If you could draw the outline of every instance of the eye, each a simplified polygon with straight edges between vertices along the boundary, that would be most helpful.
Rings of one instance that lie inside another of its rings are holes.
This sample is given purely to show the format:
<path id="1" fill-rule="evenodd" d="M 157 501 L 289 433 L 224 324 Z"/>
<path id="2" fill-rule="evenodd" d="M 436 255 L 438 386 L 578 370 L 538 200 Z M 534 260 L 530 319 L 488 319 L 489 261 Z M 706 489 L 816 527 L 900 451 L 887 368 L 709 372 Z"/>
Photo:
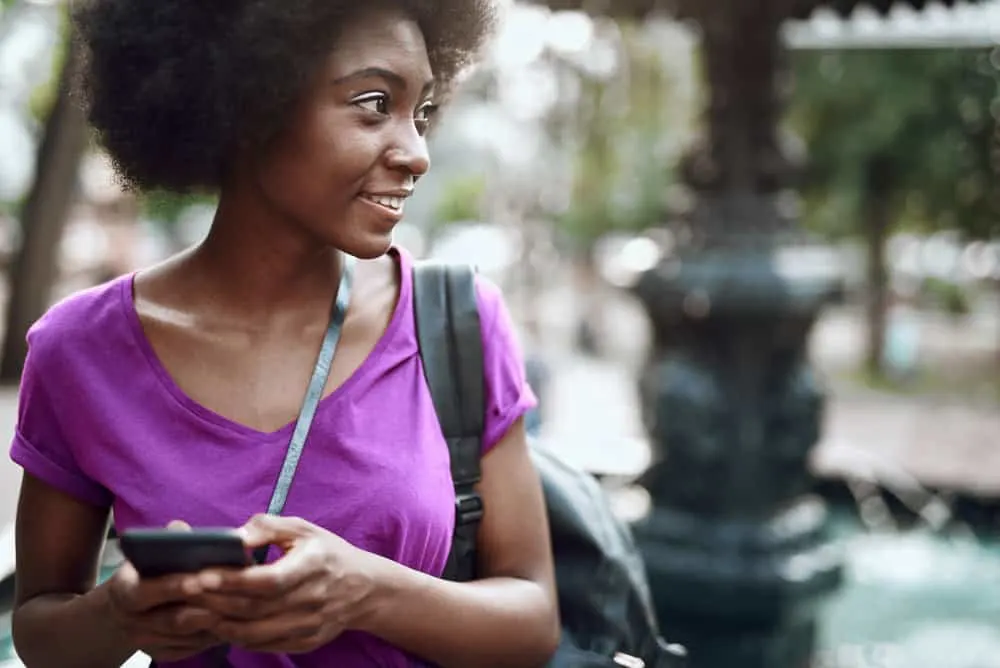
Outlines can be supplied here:
<path id="1" fill-rule="evenodd" d="M 426 132 L 435 115 L 438 110 L 438 106 L 429 101 L 418 108 L 414 118 L 417 129 L 422 133 Z"/>
<path id="2" fill-rule="evenodd" d="M 353 105 L 371 112 L 383 115 L 388 114 L 389 98 L 385 93 L 377 92 L 366 93 L 355 98 L 351 102 Z"/>

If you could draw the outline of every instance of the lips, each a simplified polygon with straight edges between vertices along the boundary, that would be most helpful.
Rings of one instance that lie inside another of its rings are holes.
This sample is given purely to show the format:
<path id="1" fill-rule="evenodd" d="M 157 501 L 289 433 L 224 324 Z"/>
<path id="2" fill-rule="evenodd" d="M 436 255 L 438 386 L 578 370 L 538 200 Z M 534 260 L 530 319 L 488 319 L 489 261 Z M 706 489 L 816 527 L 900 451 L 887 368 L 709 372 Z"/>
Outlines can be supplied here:
<path id="1" fill-rule="evenodd" d="M 405 197 L 393 195 L 376 195 L 363 193 L 356 198 L 365 206 L 371 210 L 371 211 L 380 222 L 380 226 L 388 224 L 390 228 L 402 221 Z"/>
<path id="2" fill-rule="evenodd" d="M 402 212 L 405 197 L 382 195 L 366 194 L 362 194 L 361 198 L 394 212 Z"/>

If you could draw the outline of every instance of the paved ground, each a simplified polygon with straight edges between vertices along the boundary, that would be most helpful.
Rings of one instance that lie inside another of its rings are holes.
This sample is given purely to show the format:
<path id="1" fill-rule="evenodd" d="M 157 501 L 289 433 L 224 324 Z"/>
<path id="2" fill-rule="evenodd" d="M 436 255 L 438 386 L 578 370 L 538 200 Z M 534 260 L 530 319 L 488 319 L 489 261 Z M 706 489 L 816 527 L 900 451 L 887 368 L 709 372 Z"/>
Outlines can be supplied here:
<path id="1" fill-rule="evenodd" d="M 881 482 L 906 487 L 919 480 L 922 485 L 1000 498 L 1000 407 L 995 394 L 995 351 L 1000 342 L 1000 312 L 986 311 L 959 322 L 931 313 L 922 317 L 921 363 L 943 379 L 956 381 L 931 390 L 930 394 L 907 396 L 873 391 L 844 380 L 849 370 L 858 366 L 865 346 L 865 330 L 858 310 L 843 307 L 826 311 L 814 331 L 811 344 L 813 362 L 831 379 L 831 397 L 822 441 L 815 450 L 814 467 L 820 475 L 865 477 L 874 476 Z M 546 431 L 568 456 L 592 468 L 622 472 L 640 469 L 648 459 L 648 448 L 636 409 L 634 374 L 642 367 L 649 336 L 642 311 L 628 300 L 609 298 L 603 321 L 603 341 L 608 361 L 594 361 L 569 354 L 573 333 L 571 323 L 581 306 L 569 291 L 554 292 L 542 302 L 548 354 L 556 366 L 551 397 L 551 420 Z M 970 371 L 994 386 L 994 394 L 986 397 L 959 392 L 960 376 Z"/>
<path id="2" fill-rule="evenodd" d="M 912 488 L 914 483 L 1000 499 L 1000 410 L 977 409 L 964 405 L 854 390 L 832 395 L 822 439 L 812 461 L 818 474 L 834 477 L 871 477 L 898 488 Z M 580 358 L 557 372 L 551 396 L 551 420 L 545 432 L 567 457 L 592 469 L 625 474 L 642 469 L 648 459 L 648 445 L 638 417 L 634 385 L 628 374 L 619 367 Z"/>

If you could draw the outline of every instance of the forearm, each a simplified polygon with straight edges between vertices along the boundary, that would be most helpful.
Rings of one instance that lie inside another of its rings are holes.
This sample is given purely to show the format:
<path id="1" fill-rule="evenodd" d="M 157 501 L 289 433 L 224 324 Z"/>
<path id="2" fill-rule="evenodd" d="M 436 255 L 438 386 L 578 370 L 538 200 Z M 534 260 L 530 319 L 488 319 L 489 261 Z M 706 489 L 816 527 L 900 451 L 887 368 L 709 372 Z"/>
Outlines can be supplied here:
<path id="1" fill-rule="evenodd" d="M 445 668 L 491 668 L 543 666 L 554 652 L 559 638 L 558 618 L 551 595 L 538 583 L 511 578 L 496 578 L 467 583 L 446 582 L 386 560 L 380 564 L 380 583 L 369 612 L 361 622 L 359 630 L 366 631 L 400 648 Z"/>
<path id="2" fill-rule="evenodd" d="M 118 668 L 138 650 L 129 646 L 123 634 L 114 624 L 105 587 L 101 586 L 84 595 L 41 595 L 23 604 L 13 615 L 14 647 L 26 668 Z"/>

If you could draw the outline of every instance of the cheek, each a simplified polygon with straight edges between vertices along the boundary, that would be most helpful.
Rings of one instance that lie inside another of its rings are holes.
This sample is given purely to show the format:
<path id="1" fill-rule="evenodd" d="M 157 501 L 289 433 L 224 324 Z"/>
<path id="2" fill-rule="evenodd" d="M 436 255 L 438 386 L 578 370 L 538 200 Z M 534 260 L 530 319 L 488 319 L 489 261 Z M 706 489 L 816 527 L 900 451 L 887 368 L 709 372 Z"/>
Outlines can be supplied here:
<path id="1" fill-rule="evenodd" d="M 285 137 L 262 170 L 263 185 L 272 198 L 277 199 L 296 209 L 315 207 L 344 201 L 353 197 L 378 160 L 379 151 L 376 133 L 339 120 L 320 116 L 303 123 Z"/>

